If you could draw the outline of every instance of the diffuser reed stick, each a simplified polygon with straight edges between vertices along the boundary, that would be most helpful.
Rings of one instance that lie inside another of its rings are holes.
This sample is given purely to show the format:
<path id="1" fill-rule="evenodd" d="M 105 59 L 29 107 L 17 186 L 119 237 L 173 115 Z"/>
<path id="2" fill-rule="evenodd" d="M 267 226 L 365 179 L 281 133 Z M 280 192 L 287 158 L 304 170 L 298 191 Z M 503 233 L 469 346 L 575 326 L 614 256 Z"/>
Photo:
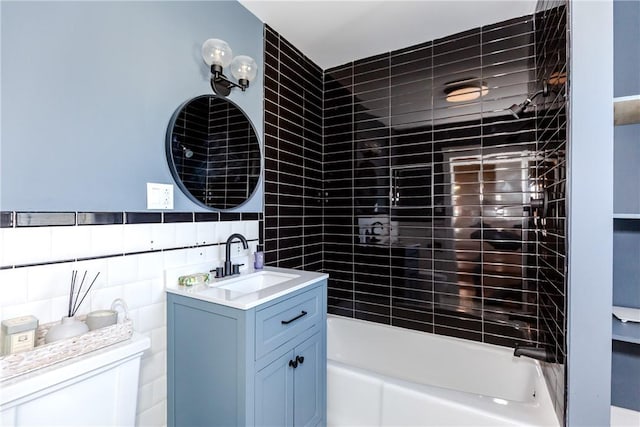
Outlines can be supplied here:
<path id="1" fill-rule="evenodd" d="M 84 293 L 80 299 L 82 288 L 87 274 L 86 270 L 84 274 L 81 282 L 78 288 L 77 292 L 75 292 L 75 286 L 78 272 L 73 269 L 70 287 L 69 301 L 68 312 L 68 317 L 73 317 L 76 313 L 97 279 L 100 273 L 98 272 L 89 286 Z"/>
<path id="2" fill-rule="evenodd" d="M 76 307 L 77 301 L 78 303 L 78 298 L 82 289 L 87 273 L 86 269 L 77 292 L 74 305 L 73 306 L 71 312 L 72 310 L 72 315 L 75 315 Z"/>
<path id="3" fill-rule="evenodd" d="M 72 271 L 71 280 L 68 308 L 68 317 L 71 317 L 72 306 L 72 302 L 74 290 L 75 276 L 76 271 L 74 270 Z"/>
<path id="4" fill-rule="evenodd" d="M 72 314 L 75 315 L 75 314 L 86 297 L 94 284 L 100 273 L 99 271 L 94 278 L 90 285 L 87 289 L 82 298 L 75 308 Z"/>

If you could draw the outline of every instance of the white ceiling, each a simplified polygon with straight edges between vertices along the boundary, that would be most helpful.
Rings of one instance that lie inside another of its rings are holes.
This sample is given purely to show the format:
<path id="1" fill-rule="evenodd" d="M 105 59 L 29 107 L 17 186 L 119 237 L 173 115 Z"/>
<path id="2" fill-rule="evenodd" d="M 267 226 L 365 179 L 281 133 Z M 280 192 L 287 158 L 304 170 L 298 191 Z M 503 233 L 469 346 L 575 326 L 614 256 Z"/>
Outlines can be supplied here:
<path id="1" fill-rule="evenodd" d="M 279 33 L 323 69 L 326 69 L 359 59 L 428 41 L 469 29 L 533 13 L 537 0 L 388 0 L 384 1 L 376 0 L 298 0 L 294 1 L 258 0 L 239 0 L 248 10 Z"/>

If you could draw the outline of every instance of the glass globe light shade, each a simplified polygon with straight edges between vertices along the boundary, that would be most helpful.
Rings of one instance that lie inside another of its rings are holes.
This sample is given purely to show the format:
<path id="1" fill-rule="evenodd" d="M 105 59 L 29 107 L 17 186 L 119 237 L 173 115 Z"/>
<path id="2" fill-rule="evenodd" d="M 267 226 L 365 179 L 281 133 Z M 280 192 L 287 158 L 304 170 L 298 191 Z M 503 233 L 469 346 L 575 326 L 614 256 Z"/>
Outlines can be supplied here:
<path id="1" fill-rule="evenodd" d="M 203 43 L 202 50 L 202 55 L 204 60 L 209 66 L 214 65 L 218 65 L 224 68 L 230 64 L 232 60 L 232 51 L 229 45 L 224 40 L 216 39 L 208 39 Z"/>
<path id="2" fill-rule="evenodd" d="M 251 81 L 256 78 L 257 72 L 257 65 L 256 61 L 252 58 L 248 56 L 244 55 L 239 55 L 233 59 L 230 70 L 232 75 L 239 81 L 242 80 Z"/>

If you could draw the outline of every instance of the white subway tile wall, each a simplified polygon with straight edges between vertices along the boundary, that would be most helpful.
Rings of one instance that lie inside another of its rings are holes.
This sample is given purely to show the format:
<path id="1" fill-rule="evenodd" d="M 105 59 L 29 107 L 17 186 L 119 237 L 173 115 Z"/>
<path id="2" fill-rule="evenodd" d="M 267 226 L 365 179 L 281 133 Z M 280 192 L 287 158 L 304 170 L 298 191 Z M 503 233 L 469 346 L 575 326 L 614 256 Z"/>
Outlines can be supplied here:
<path id="1" fill-rule="evenodd" d="M 259 240 L 259 221 L 241 221 L 144 224 L 0 228 L 0 235 L 0 288 L 0 320 L 30 314 L 36 316 L 42 324 L 55 321 L 66 315 L 71 272 L 78 269 L 80 281 L 86 269 L 85 287 L 100 273 L 87 298 L 78 310 L 79 315 L 95 310 L 109 308 L 114 299 L 121 298 L 127 303 L 135 331 L 151 338 L 151 348 L 143 355 L 139 384 L 137 426 L 166 426 L 166 342 L 165 270 L 189 272 L 194 264 L 211 269 L 221 265 L 225 255 L 224 243 L 231 233 L 242 233 L 250 242 L 249 250 L 244 250 L 239 243 L 233 245 L 231 255 L 235 262 L 250 263 Z M 177 277 L 174 273 L 166 276 L 173 281 Z"/>

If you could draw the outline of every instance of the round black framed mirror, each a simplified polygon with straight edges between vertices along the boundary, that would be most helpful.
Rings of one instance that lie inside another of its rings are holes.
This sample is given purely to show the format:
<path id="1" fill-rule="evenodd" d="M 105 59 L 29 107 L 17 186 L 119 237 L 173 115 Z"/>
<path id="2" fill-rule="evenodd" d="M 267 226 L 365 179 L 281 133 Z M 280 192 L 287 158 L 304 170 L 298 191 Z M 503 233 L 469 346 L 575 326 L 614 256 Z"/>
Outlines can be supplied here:
<path id="1" fill-rule="evenodd" d="M 244 204 L 256 190 L 260 175 L 261 167 L 260 147 L 255 129 L 249 119 L 237 105 L 227 99 L 212 95 L 202 95 L 189 100 L 180 106 L 171 119 L 167 132 L 166 153 L 171 172 L 181 190 L 191 199 L 202 206 L 219 210 L 234 208 Z"/>

